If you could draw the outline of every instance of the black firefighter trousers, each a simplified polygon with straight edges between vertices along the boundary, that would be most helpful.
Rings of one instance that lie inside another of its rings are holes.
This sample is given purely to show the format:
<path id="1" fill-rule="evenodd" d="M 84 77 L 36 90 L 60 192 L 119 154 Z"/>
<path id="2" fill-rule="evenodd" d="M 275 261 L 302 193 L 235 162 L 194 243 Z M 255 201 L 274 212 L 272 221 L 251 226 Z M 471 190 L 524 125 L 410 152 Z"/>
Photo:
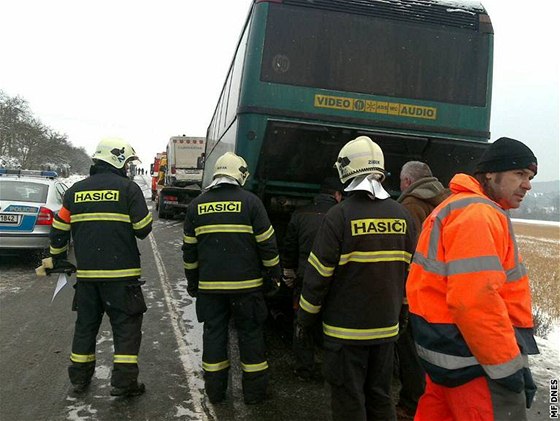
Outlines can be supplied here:
<path id="1" fill-rule="evenodd" d="M 196 309 L 198 321 L 204 323 L 203 334 L 203 366 L 206 392 L 211 402 L 218 402 L 224 399 L 228 383 L 228 374 L 230 364 L 228 354 L 228 335 L 230 319 L 232 316 L 237 332 L 242 373 L 242 386 L 245 402 L 257 402 L 265 399 L 269 376 L 268 364 L 266 360 L 266 354 L 263 329 L 267 314 L 267 308 L 261 291 L 251 293 L 229 294 L 220 294 L 198 293 L 196 303 Z"/>
<path id="2" fill-rule="evenodd" d="M 125 388 L 131 386 L 137 381 L 139 369 L 137 363 L 142 334 L 141 330 L 143 314 L 147 310 L 141 288 L 141 284 L 138 280 L 127 281 L 89 282 L 79 281 L 74 285 L 75 293 L 72 309 L 77 312 L 77 316 L 72 347 L 71 364 L 68 369 L 70 380 L 74 385 L 79 384 L 89 383 L 94 371 L 96 362 L 95 357 L 96 339 L 104 312 L 109 316 L 113 332 L 114 350 L 113 369 L 111 383 L 112 387 Z"/>
<path id="3" fill-rule="evenodd" d="M 331 398 L 332 420 L 337 421 L 367 421 L 396 420 L 395 408 L 391 398 L 391 389 L 394 353 L 394 342 L 383 343 L 374 345 L 349 345 L 335 342 L 324 336 L 324 346 L 323 374 L 331 388 Z"/>

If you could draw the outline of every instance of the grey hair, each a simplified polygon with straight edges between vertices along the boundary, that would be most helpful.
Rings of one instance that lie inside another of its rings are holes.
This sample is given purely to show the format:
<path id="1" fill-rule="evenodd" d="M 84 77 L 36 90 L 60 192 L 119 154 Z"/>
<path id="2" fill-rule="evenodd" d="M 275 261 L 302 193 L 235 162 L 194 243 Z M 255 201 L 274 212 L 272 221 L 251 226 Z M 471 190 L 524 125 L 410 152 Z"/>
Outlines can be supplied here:
<path id="1" fill-rule="evenodd" d="M 433 177 L 432 172 L 428 164 L 418 161 L 407 161 L 403 166 L 401 170 L 401 177 L 406 177 L 410 179 L 414 182 L 422 178 L 429 177 Z"/>

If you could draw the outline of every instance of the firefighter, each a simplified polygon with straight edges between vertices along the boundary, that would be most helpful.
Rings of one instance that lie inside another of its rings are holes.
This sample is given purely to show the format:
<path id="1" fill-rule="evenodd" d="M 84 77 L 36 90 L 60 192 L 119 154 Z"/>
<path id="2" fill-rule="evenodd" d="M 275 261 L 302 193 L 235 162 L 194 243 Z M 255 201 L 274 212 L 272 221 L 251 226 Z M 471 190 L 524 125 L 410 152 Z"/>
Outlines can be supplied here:
<path id="1" fill-rule="evenodd" d="M 140 256 L 136 238 L 144 239 L 152 230 L 152 217 L 139 186 L 127 178 L 127 167 L 130 161 L 138 159 L 133 148 L 122 139 L 104 139 L 98 145 L 95 151 L 89 177 L 74 184 L 64 195 L 63 206 L 55 217 L 50 234 L 50 252 L 55 267 L 66 265 L 68 241 L 73 238 L 77 268 L 73 310 L 77 312 L 70 364 L 68 371 L 75 394 L 83 393 L 90 383 L 96 364 L 96 339 L 103 315 L 107 313 L 112 327 L 114 343 L 114 355 L 110 394 L 114 396 L 130 396 L 142 394 L 145 389 L 144 384 L 138 382 L 138 356 L 142 334 L 141 330 L 143 314 L 146 310 L 142 289 Z"/>
<path id="2" fill-rule="evenodd" d="M 196 309 L 198 321 L 204 323 L 202 367 L 204 371 L 205 389 L 210 402 L 215 404 L 225 400 L 230 362 L 228 355 L 228 329 L 231 317 L 234 321 L 238 336 L 244 400 L 246 404 L 256 404 L 265 400 L 269 376 L 268 363 L 266 359 L 263 327 L 268 313 L 263 294 L 263 287 L 267 282 L 280 280 L 279 258 L 274 231 L 263 204 L 258 197 L 242 188 L 249 174 L 245 160 L 230 151 L 217 158 L 212 182 L 206 191 L 192 201 L 187 208 L 182 249 L 188 294 L 196 298 Z"/>
<path id="3" fill-rule="evenodd" d="M 537 160 L 532 151 L 520 141 L 501 137 L 486 150 L 477 164 L 474 175 L 456 174 L 450 182 L 451 195 L 434 210 L 424 223 L 407 282 L 407 292 L 412 330 L 419 356 L 427 372 L 426 389 L 418 404 L 415 420 L 526 420 L 536 389 L 528 365 L 528 355 L 537 354 L 538 350 L 533 334 L 530 287 L 526 269 L 519 254 L 508 210 L 518 208 L 527 192 L 531 189 L 531 180 L 537 173 Z"/>
<path id="4" fill-rule="evenodd" d="M 283 275 L 282 279 L 287 286 L 293 289 L 293 307 L 296 314 L 299 307 L 299 302 L 305 270 L 308 264 L 307 260 L 317 232 L 323 219 L 330 208 L 342 200 L 343 185 L 336 177 L 327 177 L 322 182 L 319 193 L 313 199 L 313 203 L 295 210 L 289 221 L 283 243 L 282 263 Z M 294 374 L 301 380 L 312 380 L 315 364 L 315 347 L 322 343 L 322 330 L 320 323 L 316 323 L 313 328 L 308 330 L 308 335 L 302 340 L 294 335 L 293 340 L 293 349 L 295 360 Z"/>
<path id="5" fill-rule="evenodd" d="M 381 184 L 385 177 L 383 151 L 368 136 L 360 136 L 345 145 L 340 151 L 335 165 L 342 183 L 350 182 L 345 190 L 350 195 L 328 211 L 317 234 L 309 258 L 300 299 L 296 335 L 310 327 L 321 311 L 324 339 L 323 375 L 331 387 L 331 407 L 334 420 L 395 420 L 395 410 L 391 397 L 394 345 L 399 333 L 399 317 L 403 300 L 406 275 L 413 251 L 416 233 L 412 219 L 404 207 L 389 197 Z"/>

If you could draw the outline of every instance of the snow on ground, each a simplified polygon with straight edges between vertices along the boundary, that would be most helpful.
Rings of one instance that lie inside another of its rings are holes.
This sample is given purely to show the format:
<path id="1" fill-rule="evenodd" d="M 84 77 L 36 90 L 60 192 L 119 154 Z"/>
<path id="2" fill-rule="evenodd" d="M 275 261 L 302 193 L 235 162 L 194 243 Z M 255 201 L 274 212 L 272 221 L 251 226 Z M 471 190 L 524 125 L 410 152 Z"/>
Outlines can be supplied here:
<path id="1" fill-rule="evenodd" d="M 512 218 L 512 222 L 514 222 L 526 224 L 543 225 L 550 226 L 555 226 L 560 227 L 560 222 L 558 221 L 546 221 L 538 220 L 520 219 Z"/>

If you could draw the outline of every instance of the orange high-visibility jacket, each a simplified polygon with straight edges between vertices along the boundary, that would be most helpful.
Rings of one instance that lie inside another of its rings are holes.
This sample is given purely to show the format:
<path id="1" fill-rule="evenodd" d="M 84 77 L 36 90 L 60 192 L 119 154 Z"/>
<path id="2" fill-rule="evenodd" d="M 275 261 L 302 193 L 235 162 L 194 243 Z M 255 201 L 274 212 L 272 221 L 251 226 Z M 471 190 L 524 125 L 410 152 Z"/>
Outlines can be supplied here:
<path id="1" fill-rule="evenodd" d="M 476 179 L 465 174 L 458 174 L 449 183 L 453 194 L 438 206 L 424 222 L 407 282 L 407 296 L 410 308 L 412 329 L 420 358 L 433 381 L 446 386 L 456 386 L 483 375 L 495 380 L 506 380 L 528 365 L 526 355 L 538 353 L 533 331 L 530 291 L 526 271 L 519 255 L 509 215 L 500 206 L 485 195 Z"/>

